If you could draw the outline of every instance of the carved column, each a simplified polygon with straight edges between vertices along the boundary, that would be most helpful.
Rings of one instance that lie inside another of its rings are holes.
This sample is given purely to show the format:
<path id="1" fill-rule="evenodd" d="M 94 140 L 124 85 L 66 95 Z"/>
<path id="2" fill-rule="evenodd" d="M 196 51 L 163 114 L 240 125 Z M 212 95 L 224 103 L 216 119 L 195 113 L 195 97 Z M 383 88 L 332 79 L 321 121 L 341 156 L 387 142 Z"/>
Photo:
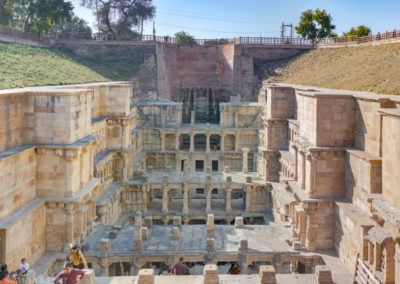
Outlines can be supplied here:
<path id="1" fill-rule="evenodd" d="M 395 254 L 395 243 L 391 240 L 390 240 L 385 243 L 384 248 L 386 253 L 385 256 L 385 261 L 384 282 L 387 283 L 395 283 L 395 258 L 394 260 Z"/>
<path id="2" fill-rule="evenodd" d="M 210 135 L 208 132 L 206 135 L 206 152 L 209 153 L 210 151 Z"/>
<path id="3" fill-rule="evenodd" d="M 373 243 L 369 241 L 368 244 L 368 261 L 371 266 L 374 262 L 374 247 Z"/>
<path id="4" fill-rule="evenodd" d="M 194 134 L 190 133 L 190 150 L 188 151 L 193 152 L 194 150 Z"/>
<path id="5" fill-rule="evenodd" d="M 191 125 L 194 125 L 195 123 L 195 110 L 192 110 L 191 113 Z"/>
<path id="6" fill-rule="evenodd" d="M 162 130 L 160 133 L 161 139 L 161 151 L 164 152 L 165 152 L 165 134 Z"/>
<path id="7" fill-rule="evenodd" d="M 225 152 L 224 143 L 224 133 L 221 134 L 220 142 L 220 146 L 221 152 Z"/>
<path id="8" fill-rule="evenodd" d="M 302 159 L 302 163 L 301 167 L 302 165 L 301 180 L 301 189 L 305 189 L 305 182 L 306 164 L 305 153 L 302 151 L 299 152 L 302 158 L 301 161 Z"/>
<path id="9" fill-rule="evenodd" d="M 189 193 L 190 189 L 188 184 L 184 184 L 183 187 L 184 198 L 183 199 L 183 212 L 184 214 L 188 214 L 189 212 L 189 202 L 190 204 Z"/>
<path id="10" fill-rule="evenodd" d="M 211 176 L 207 176 L 206 179 L 206 211 L 207 213 L 212 212 L 211 203 L 212 188 L 211 185 L 212 178 Z"/>
<path id="11" fill-rule="evenodd" d="M 169 177 L 170 176 L 167 175 L 163 176 L 162 191 L 163 189 L 162 208 L 162 213 L 168 213 L 169 194 L 169 187 L 168 183 Z"/>
<path id="12" fill-rule="evenodd" d="M 149 194 L 149 190 L 147 185 L 143 185 L 142 189 L 141 193 L 142 191 L 142 208 L 143 212 L 147 212 L 148 202 L 149 202 L 148 198 Z"/>
<path id="13" fill-rule="evenodd" d="M 122 153 L 123 162 L 122 175 L 123 182 L 126 183 L 128 182 L 128 177 L 129 163 L 129 159 L 127 151 Z"/>
<path id="14" fill-rule="evenodd" d="M 231 191 L 232 193 L 231 183 L 227 183 L 226 186 L 226 192 L 225 190 L 226 194 L 225 198 L 226 204 L 225 204 L 226 206 L 226 210 L 227 212 L 231 212 L 232 211 L 231 204 Z"/>
<path id="15" fill-rule="evenodd" d="M 295 163 L 294 167 L 295 165 L 294 174 L 294 179 L 297 180 L 298 178 L 298 149 L 297 147 L 293 147 L 295 151 Z"/>
<path id="16" fill-rule="evenodd" d="M 66 207 L 66 233 L 65 231 L 66 238 L 66 242 L 69 243 L 74 243 L 74 206 L 71 204 L 67 204 Z"/>
<path id="17" fill-rule="evenodd" d="M 381 261 L 382 249 L 382 245 L 377 243 L 375 245 L 375 256 L 374 265 L 374 269 L 379 271 L 381 268 Z"/>
<path id="18" fill-rule="evenodd" d="M 315 193 L 316 187 L 316 162 L 317 160 L 314 153 L 309 152 L 306 157 L 308 161 L 310 164 L 310 174 L 309 172 L 310 181 L 309 188 L 311 196 Z"/>
<path id="19" fill-rule="evenodd" d="M 179 140 L 179 135 L 177 132 L 175 135 L 175 150 L 177 151 L 181 150 L 179 148 L 179 143 L 180 145 Z"/>
<path id="20" fill-rule="evenodd" d="M 101 267 L 101 272 L 103 277 L 104 276 L 108 277 L 109 275 L 109 269 L 110 263 L 108 261 L 107 257 L 101 257 L 99 263 Z"/>
<path id="21" fill-rule="evenodd" d="M 248 173 L 248 156 L 249 148 L 242 148 L 243 156 L 243 170 L 242 168 L 243 173 Z"/>
<path id="22" fill-rule="evenodd" d="M 244 191 L 245 205 L 245 211 L 247 212 L 251 212 L 251 194 L 253 190 L 252 191 L 252 186 L 246 185 L 246 187 Z"/>

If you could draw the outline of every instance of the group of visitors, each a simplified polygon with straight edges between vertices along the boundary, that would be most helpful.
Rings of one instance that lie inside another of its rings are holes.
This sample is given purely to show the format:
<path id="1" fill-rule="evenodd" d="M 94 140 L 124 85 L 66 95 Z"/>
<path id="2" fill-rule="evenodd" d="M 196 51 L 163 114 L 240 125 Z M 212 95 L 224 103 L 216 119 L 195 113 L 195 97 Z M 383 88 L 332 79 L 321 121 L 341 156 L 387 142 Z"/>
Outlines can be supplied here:
<path id="1" fill-rule="evenodd" d="M 16 284 L 17 282 L 17 277 L 18 277 L 27 273 L 29 269 L 29 265 L 26 259 L 27 258 L 22 258 L 17 271 L 8 271 L 8 266 L 7 264 L 1 265 L 0 274 L 0 284 Z"/>
<path id="2" fill-rule="evenodd" d="M 171 269 L 167 266 L 162 270 L 161 271 L 159 275 L 165 276 L 176 275 L 194 275 L 195 273 L 195 267 L 194 263 L 189 262 L 185 264 L 183 261 L 183 257 L 179 257 L 179 262 L 174 265 L 172 269 Z"/>
<path id="3" fill-rule="evenodd" d="M 87 269 L 88 267 L 86 260 L 80 248 L 76 245 L 69 244 L 69 248 L 70 252 L 66 259 L 67 261 L 64 266 L 64 270 L 57 275 L 53 282 L 56 284 L 62 283 L 63 284 L 76 284 L 84 277 L 85 273 L 82 269 Z"/>

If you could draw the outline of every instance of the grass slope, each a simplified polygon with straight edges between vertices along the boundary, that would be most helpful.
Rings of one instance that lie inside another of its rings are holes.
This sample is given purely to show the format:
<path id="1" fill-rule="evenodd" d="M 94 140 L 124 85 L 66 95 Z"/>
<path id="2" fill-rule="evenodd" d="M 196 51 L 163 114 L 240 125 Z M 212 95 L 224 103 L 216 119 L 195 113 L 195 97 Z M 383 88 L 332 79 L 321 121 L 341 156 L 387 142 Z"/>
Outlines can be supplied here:
<path id="1" fill-rule="evenodd" d="M 125 59 L 120 60 L 116 59 L 109 60 L 105 59 L 98 60 L 91 58 L 78 56 L 67 50 L 57 50 L 49 48 L 42 48 L 12 43 L 0 42 L 0 89 L 4 89 L 31 86 L 72 84 L 107 81 L 131 80 L 137 73 L 140 67 L 136 64 L 133 64 Z"/>
<path id="2" fill-rule="evenodd" d="M 400 43 L 392 43 L 373 46 L 343 47 L 339 48 L 320 48 L 311 50 L 289 60 L 274 63 L 274 74 L 266 79 L 269 81 L 276 82 L 282 82 L 330 88 L 363 91 L 368 91 L 386 94 L 400 94 Z"/>

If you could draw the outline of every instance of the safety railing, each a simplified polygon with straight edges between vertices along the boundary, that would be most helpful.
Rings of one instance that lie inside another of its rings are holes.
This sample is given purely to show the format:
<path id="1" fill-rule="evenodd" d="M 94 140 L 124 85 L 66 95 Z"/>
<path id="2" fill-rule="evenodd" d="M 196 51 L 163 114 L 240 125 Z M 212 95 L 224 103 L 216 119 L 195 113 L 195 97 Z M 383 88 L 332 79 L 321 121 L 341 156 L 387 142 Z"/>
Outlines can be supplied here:
<path id="1" fill-rule="evenodd" d="M 400 40 L 400 30 L 394 30 L 390 32 L 380 33 L 379 33 L 372 35 L 364 36 L 360 37 L 354 36 L 350 36 L 336 37 L 328 38 L 316 39 L 316 45 L 319 46 L 324 46 L 345 45 L 350 45 L 354 44 L 354 45 L 367 43 L 376 42 L 376 43 L 388 40 L 396 40 L 394 39 Z"/>
<path id="2" fill-rule="evenodd" d="M 48 36 L 44 36 L 34 33 L 21 31 L 16 29 L 0 25 L 0 35 L 21 39 L 33 41 L 46 45 L 50 45 L 50 39 Z"/>

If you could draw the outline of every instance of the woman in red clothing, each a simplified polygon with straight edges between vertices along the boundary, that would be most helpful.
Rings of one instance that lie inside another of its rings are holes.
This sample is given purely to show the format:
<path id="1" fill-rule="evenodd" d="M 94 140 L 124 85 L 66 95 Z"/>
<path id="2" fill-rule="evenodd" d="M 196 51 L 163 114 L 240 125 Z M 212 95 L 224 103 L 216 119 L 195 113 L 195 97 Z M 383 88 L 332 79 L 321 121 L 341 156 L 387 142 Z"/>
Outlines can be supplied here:
<path id="1" fill-rule="evenodd" d="M 230 268 L 228 272 L 228 274 L 233 274 L 231 275 L 238 274 L 239 274 L 239 270 L 236 265 L 237 264 L 233 263 Z"/>

